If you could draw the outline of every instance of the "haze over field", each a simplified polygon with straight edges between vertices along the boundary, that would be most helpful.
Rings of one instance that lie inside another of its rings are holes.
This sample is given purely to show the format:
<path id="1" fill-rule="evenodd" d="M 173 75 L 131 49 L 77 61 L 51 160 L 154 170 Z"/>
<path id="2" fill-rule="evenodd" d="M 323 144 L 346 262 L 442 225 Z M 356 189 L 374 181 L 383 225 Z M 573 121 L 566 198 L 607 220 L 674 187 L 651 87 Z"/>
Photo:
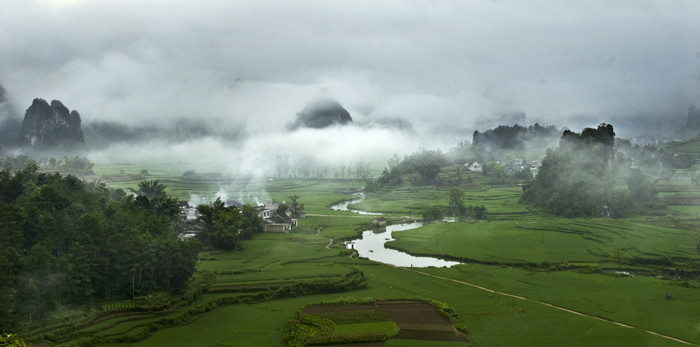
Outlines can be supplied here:
<path id="1" fill-rule="evenodd" d="M 81 114 L 85 126 L 106 122 L 136 126 L 196 128 L 196 138 L 174 147 L 149 146 L 151 156 L 161 156 L 176 153 L 219 160 L 232 146 L 220 139 L 235 140 L 238 153 L 250 153 L 324 150 L 317 155 L 330 157 L 374 154 L 385 157 L 395 152 L 405 153 L 420 147 L 445 149 L 470 138 L 473 131 L 504 124 L 550 124 L 578 129 L 605 122 L 614 124 L 620 136 L 635 136 L 649 131 L 675 133 L 685 121 L 690 106 L 700 101 L 700 3 L 696 1 L 583 1 L 563 2 L 527 1 L 411 2 L 401 1 L 334 3 L 323 2 L 253 1 L 6 1 L 0 1 L 0 77 L 19 118 L 34 98 L 57 99 Z M 350 113 L 354 126 L 288 130 L 296 115 L 324 89 Z M 135 153 L 129 143 L 92 154 L 95 159 L 111 157 L 117 153 Z"/>

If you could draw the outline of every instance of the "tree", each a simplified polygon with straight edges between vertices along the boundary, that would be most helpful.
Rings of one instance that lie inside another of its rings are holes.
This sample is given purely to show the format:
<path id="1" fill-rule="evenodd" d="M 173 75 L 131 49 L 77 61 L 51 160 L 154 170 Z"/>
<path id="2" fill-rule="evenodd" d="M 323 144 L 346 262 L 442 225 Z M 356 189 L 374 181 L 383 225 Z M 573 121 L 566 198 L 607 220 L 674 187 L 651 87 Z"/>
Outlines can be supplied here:
<path id="1" fill-rule="evenodd" d="M 639 170 L 629 168 L 628 163 L 615 158 L 614 140 L 614 132 L 611 125 L 603 123 L 597 129 L 587 128 L 580 134 L 566 130 L 562 136 L 558 147 L 548 150 L 537 175 L 532 182 L 523 186 L 522 202 L 547 209 L 556 215 L 572 218 L 581 216 L 617 218 L 623 216 L 629 209 L 657 201 L 657 194 L 648 178 Z"/>
<path id="2" fill-rule="evenodd" d="M 205 222 L 207 228 L 202 232 L 198 233 L 197 238 L 203 243 L 218 249 L 229 250 L 235 250 L 238 246 L 241 240 L 250 239 L 254 233 L 258 233 L 263 231 L 263 221 L 258 215 L 256 210 L 251 205 L 243 205 L 240 210 L 233 206 L 226 207 L 219 197 L 210 205 L 206 205 L 202 204 L 196 207 L 201 214 L 200 219 Z"/>
<path id="3" fill-rule="evenodd" d="M 291 205 L 289 207 L 290 210 L 292 215 L 292 218 L 299 218 L 300 216 L 304 211 L 304 204 L 301 204 L 297 202 L 299 198 L 299 196 L 295 195 L 289 197 L 290 201 L 292 201 Z"/>
<path id="4" fill-rule="evenodd" d="M 36 161 L 25 155 L 18 155 L 17 157 L 9 156 L 5 157 L 4 159 L 0 161 L 0 165 L 2 169 L 20 170 L 29 166 L 37 166 L 38 168 L 38 164 Z"/>
<path id="5" fill-rule="evenodd" d="M 401 168 L 397 166 L 394 166 L 389 169 L 385 168 L 384 169 L 380 177 L 375 182 L 380 186 L 388 186 L 393 187 L 401 185 L 403 182 L 403 172 Z"/>
<path id="6" fill-rule="evenodd" d="M 348 167 L 346 163 L 343 161 L 341 161 L 337 166 L 338 169 L 340 173 L 341 177 L 345 177 L 347 167 Z"/>
<path id="7" fill-rule="evenodd" d="M 79 174 L 93 174 L 94 163 L 91 162 L 87 156 L 81 157 L 77 155 L 72 157 L 64 156 L 64 163 L 62 168 L 67 171 Z"/>
<path id="8" fill-rule="evenodd" d="M 280 203 L 277 209 L 276 208 L 276 213 L 281 214 L 286 214 L 286 213 L 289 209 L 289 207 L 285 204 Z"/>
<path id="9" fill-rule="evenodd" d="M 442 208 L 438 206 L 426 206 L 424 207 L 423 207 L 421 212 L 423 217 L 426 221 L 430 221 L 442 219 L 444 214 L 444 212 Z"/>
<path id="10" fill-rule="evenodd" d="M 264 229 L 264 223 L 253 206 L 246 204 L 241 207 L 241 212 L 243 217 L 242 222 L 240 227 L 243 232 L 240 239 L 250 239 L 254 233 L 262 233 Z M 287 206 L 283 204 L 279 204 L 282 206 Z"/>
<path id="11" fill-rule="evenodd" d="M 298 173 L 304 178 L 308 178 L 314 170 L 316 166 L 316 158 L 312 156 L 302 156 L 296 160 L 295 165 Z"/>
<path id="12" fill-rule="evenodd" d="M 144 196 L 150 199 L 157 196 L 165 195 L 165 190 L 166 186 L 159 183 L 159 180 L 145 180 L 138 183 L 138 189 L 134 190 L 133 188 L 129 188 L 132 193 L 136 193 L 138 195 Z"/>
<path id="13" fill-rule="evenodd" d="M 471 219 L 478 220 L 485 220 L 487 217 L 487 212 L 486 208 L 482 205 L 483 206 L 471 206 L 471 205 L 466 208 L 466 216 Z"/>
<path id="14" fill-rule="evenodd" d="M 388 160 L 389 170 L 393 169 L 393 168 L 398 166 L 401 162 L 401 160 L 398 154 L 394 153 L 392 157 L 389 159 Z"/>
<path id="15" fill-rule="evenodd" d="M 355 176 L 358 178 L 366 178 L 369 176 L 370 172 L 369 168 L 370 164 L 369 163 L 365 163 L 363 159 L 358 160 L 354 165 Z"/>
<path id="16" fill-rule="evenodd" d="M 224 207 L 226 208 L 216 209 L 213 214 L 214 224 L 209 236 L 212 244 L 216 249 L 233 250 L 237 247 L 239 240 L 241 221 L 241 214 L 237 208 L 233 207 Z"/>
<path id="17" fill-rule="evenodd" d="M 175 199 L 161 194 L 153 197 L 124 195 L 123 191 L 110 188 L 97 181 L 86 183 L 72 175 L 38 173 L 35 166 L 12 172 L 8 170 L 0 171 L 0 280 L 0 331 L 11 331 L 16 329 L 22 320 L 32 320 L 49 316 L 58 305 L 88 305 L 97 301 L 133 298 L 136 294 L 145 295 L 157 290 L 182 290 L 194 271 L 200 244 L 197 240 L 180 241 L 173 228 L 180 211 Z"/>
<path id="18" fill-rule="evenodd" d="M 618 269 L 620 268 L 621 264 L 626 258 L 623 253 L 623 250 L 619 246 L 614 248 L 608 259 L 613 262 L 617 263 L 618 265 Z"/>
<path id="19" fill-rule="evenodd" d="M 416 171 L 421 177 L 424 183 L 429 184 L 433 184 L 437 182 L 437 177 L 441 170 L 441 165 L 436 161 L 430 161 L 428 162 L 421 162 L 416 165 Z"/>
<path id="20" fill-rule="evenodd" d="M 449 192 L 448 204 L 455 216 L 459 217 L 463 217 L 466 213 L 467 210 L 464 204 L 464 192 L 457 188 L 451 188 Z"/>

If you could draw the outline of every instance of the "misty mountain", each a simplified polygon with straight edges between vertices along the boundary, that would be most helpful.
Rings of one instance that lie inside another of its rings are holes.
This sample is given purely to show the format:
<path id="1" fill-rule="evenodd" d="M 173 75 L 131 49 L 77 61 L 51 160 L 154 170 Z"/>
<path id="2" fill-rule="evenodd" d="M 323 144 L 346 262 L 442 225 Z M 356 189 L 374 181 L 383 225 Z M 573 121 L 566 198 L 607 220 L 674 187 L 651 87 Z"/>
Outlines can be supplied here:
<path id="1" fill-rule="evenodd" d="M 409 133 L 415 133 L 412 123 L 410 121 L 400 118 L 393 118 L 388 117 L 382 118 L 372 119 L 368 121 L 363 121 L 355 123 L 362 127 L 371 129 L 375 128 L 397 130 Z"/>
<path id="2" fill-rule="evenodd" d="M 324 128 L 335 125 L 345 125 L 353 122 L 352 118 L 347 110 L 335 99 L 328 97 L 322 97 L 312 101 L 304 107 L 300 113 L 297 113 L 297 119 L 292 123 L 288 124 L 288 129 L 293 130 L 301 127 L 312 128 Z"/>
<path id="3" fill-rule="evenodd" d="M 49 148 L 60 146 L 73 147 L 73 146 L 85 143 L 84 135 L 81 126 L 81 119 L 79 114 L 76 110 L 70 111 L 59 100 L 53 100 L 50 105 L 44 99 L 36 98 L 26 112 L 22 122 L 19 145 L 35 148 Z"/>
<path id="4" fill-rule="evenodd" d="M 18 143 L 21 126 L 21 119 L 17 114 L 7 95 L 6 91 L 0 83 L 0 145 L 7 146 L 13 146 Z"/>

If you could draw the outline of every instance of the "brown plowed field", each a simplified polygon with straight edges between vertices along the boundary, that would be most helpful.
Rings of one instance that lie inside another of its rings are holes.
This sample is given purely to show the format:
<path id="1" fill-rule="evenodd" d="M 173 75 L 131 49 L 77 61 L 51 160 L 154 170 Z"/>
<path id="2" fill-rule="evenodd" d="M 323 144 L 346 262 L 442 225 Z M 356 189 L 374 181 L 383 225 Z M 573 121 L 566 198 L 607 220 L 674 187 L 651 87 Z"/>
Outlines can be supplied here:
<path id="1" fill-rule="evenodd" d="M 443 315 L 433 306 L 427 303 L 411 301 L 397 302 L 389 301 L 391 302 L 378 302 L 377 306 L 382 313 L 390 317 L 402 329 L 406 329 L 403 325 L 407 324 L 412 325 L 422 324 L 435 325 L 445 325 L 451 328 L 451 323 L 449 319 Z"/>
<path id="2" fill-rule="evenodd" d="M 389 317 L 399 326 L 400 332 L 393 339 L 405 339 L 435 341 L 464 341 L 464 338 L 456 333 L 449 318 L 445 316 L 432 305 L 426 302 L 406 300 L 398 300 L 394 301 L 379 301 L 374 305 L 334 306 L 317 305 L 308 307 L 303 310 L 302 314 L 318 314 L 376 310 Z M 333 347 L 381 347 L 383 343 L 363 343 L 360 344 L 333 345 Z"/>
<path id="3" fill-rule="evenodd" d="M 333 306 L 315 305 L 306 308 L 301 312 L 304 314 L 315 314 L 326 313 L 347 312 L 360 311 L 375 310 L 377 309 L 375 305 L 364 305 L 342 306 Z"/>
<path id="4" fill-rule="evenodd" d="M 400 328 L 404 329 L 404 324 L 416 325 L 418 324 L 441 325 L 451 326 L 450 320 L 445 317 L 440 313 L 436 311 L 401 311 L 385 310 L 380 307 L 380 312 L 390 317 Z"/>
<path id="5" fill-rule="evenodd" d="M 420 340 L 435 341 L 464 341 L 462 338 L 453 332 L 439 331 L 408 331 L 402 330 L 392 339 Z"/>
<path id="6" fill-rule="evenodd" d="M 395 301 L 380 301 L 376 303 L 378 307 L 383 310 L 408 311 L 436 311 L 435 307 L 427 303 L 415 301 L 403 300 L 397 300 Z"/>

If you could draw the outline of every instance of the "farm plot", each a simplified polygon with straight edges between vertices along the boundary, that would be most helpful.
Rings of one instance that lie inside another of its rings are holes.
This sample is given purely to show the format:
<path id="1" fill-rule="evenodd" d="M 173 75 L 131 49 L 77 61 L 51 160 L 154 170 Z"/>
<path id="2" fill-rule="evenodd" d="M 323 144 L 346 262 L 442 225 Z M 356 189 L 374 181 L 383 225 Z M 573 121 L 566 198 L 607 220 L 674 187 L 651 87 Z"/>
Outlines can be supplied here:
<path id="1" fill-rule="evenodd" d="M 388 316 L 399 326 L 400 330 L 399 334 L 394 337 L 395 339 L 418 340 L 453 341 L 465 341 L 462 337 L 456 334 L 453 329 L 450 320 L 441 313 L 432 305 L 424 302 L 416 301 L 381 301 L 376 303 L 380 312 Z"/>
<path id="2" fill-rule="evenodd" d="M 319 345 L 345 343 L 364 343 L 385 341 L 391 338 L 410 340 L 439 341 L 466 341 L 465 336 L 456 333 L 452 320 L 447 317 L 431 304 L 423 301 L 413 300 L 393 300 L 389 301 L 375 301 L 371 304 L 361 304 L 338 306 L 331 304 L 322 304 L 309 306 L 300 311 L 294 321 L 287 329 L 287 346 L 308 344 Z"/>

